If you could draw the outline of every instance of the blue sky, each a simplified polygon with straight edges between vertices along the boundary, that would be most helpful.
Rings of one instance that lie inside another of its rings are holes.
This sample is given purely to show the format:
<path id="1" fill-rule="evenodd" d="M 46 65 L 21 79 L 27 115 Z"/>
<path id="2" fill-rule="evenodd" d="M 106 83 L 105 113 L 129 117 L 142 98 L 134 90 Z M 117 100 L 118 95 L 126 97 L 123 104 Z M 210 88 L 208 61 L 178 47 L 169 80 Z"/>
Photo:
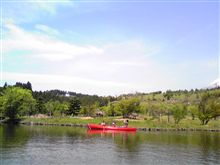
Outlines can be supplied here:
<path id="1" fill-rule="evenodd" d="M 183 89 L 202 88 L 207 86 L 219 76 L 219 4 L 218 1 L 154 1 L 146 1 L 136 2 L 122 1 L 118 2 L 114 1 L 91 1 L 93 2 L 85 1 L 41 1 L 37 2 L 19 1 L 2 1 L 2 30 L 3 34 L 2 39 L 2 77 L 3 75 L 2 85 L 5 81 L 12 83 L 19 81 L 23 82 L 30 81 L 35 91 L 36 90 L 59 89 L 91 94 L 106 95 L 118 95 L 123 93 L 140 92 L 152 92 L 150 91 L 173 89 L 171 90 Z"/>

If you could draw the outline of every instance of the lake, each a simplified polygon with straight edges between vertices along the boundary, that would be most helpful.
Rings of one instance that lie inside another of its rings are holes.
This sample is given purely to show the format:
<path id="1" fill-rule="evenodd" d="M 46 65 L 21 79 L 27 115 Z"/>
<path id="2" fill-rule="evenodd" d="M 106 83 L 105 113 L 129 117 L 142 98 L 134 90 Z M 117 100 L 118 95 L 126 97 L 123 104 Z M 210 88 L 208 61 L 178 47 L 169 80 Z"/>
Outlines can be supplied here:
<path id="1" fill-rule="evenodd" d="M 0 125 L 0 144 L 1 164 L 6 165 L 13 165 L 17 164 L 26 165 L 45 165 L 50 164 L 54 165 L 73 164 L 137 164 L 185 164 L 220 164 L 220 132 L 147 132 L 125 133 L 104 133 L 87 131 L 85 128 L 67 127 L 51 126 L 26 126 Z"/>

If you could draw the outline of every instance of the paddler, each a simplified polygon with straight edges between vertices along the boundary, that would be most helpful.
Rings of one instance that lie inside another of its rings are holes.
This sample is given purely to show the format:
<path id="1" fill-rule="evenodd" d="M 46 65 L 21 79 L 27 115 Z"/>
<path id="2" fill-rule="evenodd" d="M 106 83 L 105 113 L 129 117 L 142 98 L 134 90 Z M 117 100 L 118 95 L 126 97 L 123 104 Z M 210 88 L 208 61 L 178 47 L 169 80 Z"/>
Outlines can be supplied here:
<path id="1" fill-rule="evenodd" d="M 106 124 L 104 121 L 104 119 L 100 125 L 105 126 Z"/>
<path id="2" fill-rule="evenodd" d="M 124 123 L 125 127 L 128 127 L 129 122 L 128 118 L 127 120 L 124 120 Z"/>

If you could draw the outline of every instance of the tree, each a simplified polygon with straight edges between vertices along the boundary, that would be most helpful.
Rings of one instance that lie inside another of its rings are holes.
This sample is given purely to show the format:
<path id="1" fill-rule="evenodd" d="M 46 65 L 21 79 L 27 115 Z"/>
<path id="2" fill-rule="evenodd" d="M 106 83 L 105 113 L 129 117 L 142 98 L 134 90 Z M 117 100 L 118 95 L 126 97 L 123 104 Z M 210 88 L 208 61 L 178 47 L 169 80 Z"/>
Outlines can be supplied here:
<path id="1" fill-rule="evenodd" d="M 156 118 L 160 121 L 161 121 L 161 117 L 166 114 L 166 108 L 165 104 L 161 103 L 162 104 L 155 103 L 151 103 L 153 104 L 150 104 L 148 112 L 150 113 L 148 114 L 154 118 Z"/>
<path id="2" fill-rule="evenodd" d="M 87 106 L 88 108 L 89 116 L 94 116 L 96 114 L 97 106 L 96 104 L 94 104 Z"/>
<path id="3" fill-rule="evenodd" d="M 167 115 L 167 121 L 169 124 L 170 120 L 170 117 L 172 113 L 172 105 L 163 103 L 162 102 L 161 107 L 163 110 L 163 114 Z"/>
<path id="4" fill-rule="evenodd" d="M 85 116 L 89 116 L 88 108 L 84 106 L 82 106 L 80 112 L 79 113 Z"/>
<path id="5" fill-rule="evenodd" d="M 120 103 L 120 109 L 121 107 L 123 117 L 127 117 L 131 114 L 134 113 L 138 113 L 140 111 L 140 107 L 139 104 L 140 106 L 140 101 L 138 99 L 134 98 L 126 100 L 122 100 Z"/>
<path id="6" fill-rule="evenodd" d="M 114 107 L 112 103 L 109 103 L 107 107 L 108 107 L 108 115 L 111 116 L 115 116 L 115 111 Z"/>
<path id="7" fill-rule="evenodd" d="M 26 88 L 32 91 L 32 86 L 30 82 L 28 81 L 26 85 Z"/>
<path id="8" fill-rule="evenodd" d="M 15 82 L 17 83 L 13 86 L 18 87 L 25 89 L 31 90 L 32 92 L 32 86 L 30 82 L 28 81 L 27 83 Z"/>
<path id="9" fill-rule="evenodd" d="M 52 116 L 53 113 L 54 115 L 54 112 L 58 106 L 59 105 L 59 101 L 55 101 L 49 100 L 51 101 L 46 102 L 44 106 L 45 106 L 46 112 L 50 115 L 48 116 Z"/>
<path id="10" fill-rule="evenodd" d="M 198 117 L 201 122 L 202 126 L 203 125 L 209 124 L 207 123 L 212 119 L 217 117 L 220 116 L 220 96 L 216 94 L 214 94 L 206 93 L 202 95 L 202 98 L 200 102 L 199 107 Z"/>
<path id="11" fill-rule="evenodd" d="M 42 97 L 39 97 L 38 101 L 37 99 L 36 108 L 36 113 L 43 114 L 47 113 L 46 112 L 46 109 L 44 103 L 44 101 Z"/>
<path id="12" fill-rule="evenodd" d="M 111 103 L 113 104 L 114 114 L 116 116 L 121 116 L 122 115 L 122 111 L 120 107 L 120 103 L 118 102 L 113 102 L 115 103 Z"/>
<path id="13" fill-rule="evenodd" d="M 8 86 L 8 85 L 6 81 L 3 87 L 5 90 Z"/>
<path id="14" fill-rule="evenodd" d="M 26 89 L 23 89 L 19 87 L 8 87 L 3 91 L 3 95 L 1 97 L 0 95 L 1 105 L 1 111 L 2 111 L 4 116 L 7 117 L 8 117 L 13 120 L 19 117 L 19 115 L 31 115 L 33 112 L 34 111 L 36 102 L 32 95 L 31 91 Z"/>
<path id="15" fill-rule="evenodd" d="M 120 106 L 120 102 L 109 102 L 107 106 L 101 107 L 101 108 L 105 113 L 106 114 L 109 116 L 118 116 L 122 115 L 122 111 Z"/>
<path id="16" fill-rule="evenodd" d="M 196 118 L 194 117 L 198 115 L 198 105 L 189 105 L 187 108 L 189 112 L 192 117 L 192 121 L 193 120 Z"/>
<path id="17" fill-rule="evenodd" d="M 69 104 L 66 102 L 62 102 L 64 103 L 59 103 L 58 108 L 57 106 L 57 110 L 60 114 L 62 117 L 69 109 Z"/>
<path id="18" fill-rule="evenodd" d="M 184 119 L 187 113 L 186 108 L 186 106 L 179 104 L 175 105 L 172 107 L 172 113 L 174 118 L 175 124 L 177 124 L 181 121 L 180 120 Z"/>
<path id="19" fill-rule="evenodd" d="M 173 96 L 173 92 L 171 90 L 167 90 L 166 93 L 163 94 L 164 97 L 168 100 L 170 100 Z"/>
<path id="20" fill-rule="evenodd" d="M 80 100 L 75 98 L 70 101 L 70 106 L 68 111 L 67 112 L 68 115 L 78 115 L 81 108 L 81 102 L 79 101 Z"/>
<path id="21" fill-rule="evenodd" d="M 150 106 L 148 106 L 150 105 L 146 103 L 142 103 L 141 105 L 140 103 L 140 113 L 145 114 L 145 116 L 148 112 Z"/>
<path id="22" fill-rule="evenodd" d="M 47 102 L 46 101 L 45 106 L 46 110 L 49 115 L 52 116 L 52 115 L 55 116 L 63 116 L 64 112 L 65 114 L 69 108 L 68 103 L 64 102 L 65 103 L 62 103 L 58 101 L 53 101 L 51 100 Z"/>

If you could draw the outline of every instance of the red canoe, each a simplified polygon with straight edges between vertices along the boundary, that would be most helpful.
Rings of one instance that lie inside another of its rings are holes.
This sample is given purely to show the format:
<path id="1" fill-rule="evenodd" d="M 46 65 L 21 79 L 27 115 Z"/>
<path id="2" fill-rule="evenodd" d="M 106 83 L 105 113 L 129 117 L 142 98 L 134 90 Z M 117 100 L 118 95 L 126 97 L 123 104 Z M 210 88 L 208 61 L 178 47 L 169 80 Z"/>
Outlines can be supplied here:
<path id="1" fill-rule="evenodd" d="M 124 127 L 114 126 L 116 127 L 112 126 L 105 126 L 94 124 L 88 124 L 88 128 L 91 130 L 108 130 L 123 131 L 136 131 L 136 128 L 128 127 Z"/>

